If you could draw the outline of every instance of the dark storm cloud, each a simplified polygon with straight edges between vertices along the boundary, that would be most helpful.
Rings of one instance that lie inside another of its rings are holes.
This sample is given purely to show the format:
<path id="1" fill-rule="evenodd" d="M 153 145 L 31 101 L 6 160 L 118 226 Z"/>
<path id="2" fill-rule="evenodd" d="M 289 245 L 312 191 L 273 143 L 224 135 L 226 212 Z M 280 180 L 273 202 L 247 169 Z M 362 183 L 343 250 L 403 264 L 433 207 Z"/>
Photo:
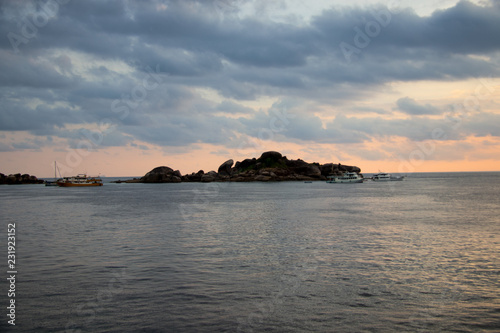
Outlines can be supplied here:
<path id="1" fill-rule="evenodd" d="M 0 131 L 22 131 L 64 137 L 69 134 L 61 130 L 65 125 L 92 124 L 110 118 L 120 132 L 109 140 L 109 145 L 127 145 L 134 139 L 161 145 L 185 145 L 199 142 L 222 143 L 233 140 L 235 131 L 257 137 L 261 129 L 269 126 L 270 113 L 253 111 L 239 102 L 265 96 L 284 99 L 294 98 L 311 99 L 326 105 L 343 105 L 344 101 L 366 98 L 375 87 L 395 81 L 452 80 L 499 74 L 500 26 L 500 7 L 496 1 L 480 6 L 464 1 L 424 18 L 409 10 L 393 13 L 383 6 L 327 9 L 303 25 L 272 21 L 263 17 L 238 17 L 238 2 L 222 1 L 69 1 L 47 9 L 45 4 L 55 4 L 55 0 L 45 2 L 0 2 Z M 397 100 L 398 109 L 411 116 L 423 116 L 410 121 L 375 118 L 370 120 L 342 118 L 323 124 L 321 119 L 303 110 L 297 112 L 297 118 L 279 133 L 284 139 L 322 142 L 360 142 L 372 136 L 399 135 L 420 141 L 435 124 L 424 116 L 440 114 L 435 107 L 418 103 L 410 97 Z M 199 88 L 214 90 L 231 101 L 214 102 L 198 93 Z M 494 128 L 484 127 L 485 122 L 479 120 L 468 127 L 471 133 L 497 133 Z M 353 104 L 349 112 L 367 112 Z M 240 119 L 220 115 L 245 114 Z"/>
<path id="2" fill-rule="evenodd" d="M 351 43 L 355 47 L 356 27 L 361 31 L 360 35 L 364 35 L 369 38 L 361 37 L 357 40 L 362 44 L 367 41 L 366 49 L 374 49 L 371 52 L 405 54 L 396 52 L 412 50 L 423 50 L 444 52 L 441 54 L 480 54 L 498 51 L 500 44 L 500 37 L 497 33 L 500 29 L 500 6 L 495 2 L 491 2 L 486 6 L 482 7 L 466 1 L 460 1 L 456 6 L 443 10 L 438 10 L 428 17 L 421 17 L 411 10 L 407 10 L 395 13 L 382 6 L 374 7 L 368 9 L 360 8 L 326 11 L 315 19 L 312 24 L 327 37 L 331 38 L 329 45 L 336 49 L 341 42 Z"/>
<path id="3" fill-rule="evenodd" d="M 70 78 L 59 73 L 56 69 L 54 64 L 48 61 L 43 60 L 37 57 L 23 56 L 16 55 L 6 50 L 0 50 L 0 87 L 9 87 L 13 88 L 22 87 L 31 87 L 43 89 L 57 88 L 59 89 L 74 86 L 75 78 Z"/>

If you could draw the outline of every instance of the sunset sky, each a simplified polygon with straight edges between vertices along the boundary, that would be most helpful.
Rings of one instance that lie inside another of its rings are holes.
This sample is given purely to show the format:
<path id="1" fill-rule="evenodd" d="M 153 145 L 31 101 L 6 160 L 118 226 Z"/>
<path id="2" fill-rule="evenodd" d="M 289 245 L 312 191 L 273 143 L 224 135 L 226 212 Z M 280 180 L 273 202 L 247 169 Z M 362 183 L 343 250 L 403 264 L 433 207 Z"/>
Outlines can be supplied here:
<path id="1" fill-rule="evenodd" d="M 276 150 L 291 159 L 301 158 L 310 162 L 358 165 L 364 172 L 500 171 L 500 1 L 402 1 L 250 0 L 94 1 L 44 0 L 40 1 L 0 1 L 0 172 L 7 174 L 20 172 L 45 177 L 53 176 L 53 165 L 56 160 L 64 176 L 86 172 L 91 175 L 120 176 L 141 176 L 156 166 L 165 165 L 185 173 L 216 170 L 223 161 L 258 157 L 263 151 Z"/>

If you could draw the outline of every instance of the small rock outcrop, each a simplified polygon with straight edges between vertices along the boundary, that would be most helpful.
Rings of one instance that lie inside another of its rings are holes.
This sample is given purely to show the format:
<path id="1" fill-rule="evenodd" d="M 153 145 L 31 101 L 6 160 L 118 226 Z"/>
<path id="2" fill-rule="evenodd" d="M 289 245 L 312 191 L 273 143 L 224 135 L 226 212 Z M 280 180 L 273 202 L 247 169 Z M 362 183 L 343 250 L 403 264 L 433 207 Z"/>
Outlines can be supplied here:
<path id="1" fill-rule="evenodd" d="M 21 173 L 6 175 L 0 172 L 0 184 L 18 185 L 21 184 L 43 184 L 44 180 L 43 179 L 39 179 L 35 176 L 27 174 L 19 174 Z"/>
<path id="2" fill-rule="evenodd" d="M 196 173 L 194 173 L 194 172 L 190 174 L 182 176 L 182 181 L 185 182 L 201 182 L 201 180 L 204 174 L 204 170 L 200 170 Z"/>
<path id="3" fill-rule="evenodd" d="M 146 183 L 178 183 L 182 181 L 180 172 L 178 170 L 174 171 L 174 170 L 168 167 L 164 166 L 160 166 L 153 169 L 140 179 L 141 182 Z"/>

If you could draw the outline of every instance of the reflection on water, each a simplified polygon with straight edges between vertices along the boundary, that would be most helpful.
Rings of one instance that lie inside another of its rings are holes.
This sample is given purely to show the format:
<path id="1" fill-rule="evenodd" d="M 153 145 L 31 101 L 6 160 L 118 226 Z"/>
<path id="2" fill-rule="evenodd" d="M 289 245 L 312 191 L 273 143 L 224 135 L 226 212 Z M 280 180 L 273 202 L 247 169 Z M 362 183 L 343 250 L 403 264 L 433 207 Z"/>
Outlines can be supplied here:
<path id="1" fill-rule="evenodd" d="M 494 330 L 498 325 L 500 303 L 499 288 L 499 206 L 500 178 L 498 173 L 486 173 L 472 179 L 465 174 L 417 174 L 403 182 L 351 184 L 302 183 L 144 184 L 109 184 L 97 189 L 73 189 L 36 186 L 0 186 L 2 221 L 17 223 L 19 253 L 18 312 L 16 331 L 35 331 L 46 332 L 80 330 L 84 332 L 158 332 L 227 331 L 254 332 L 451 331 Z"/>

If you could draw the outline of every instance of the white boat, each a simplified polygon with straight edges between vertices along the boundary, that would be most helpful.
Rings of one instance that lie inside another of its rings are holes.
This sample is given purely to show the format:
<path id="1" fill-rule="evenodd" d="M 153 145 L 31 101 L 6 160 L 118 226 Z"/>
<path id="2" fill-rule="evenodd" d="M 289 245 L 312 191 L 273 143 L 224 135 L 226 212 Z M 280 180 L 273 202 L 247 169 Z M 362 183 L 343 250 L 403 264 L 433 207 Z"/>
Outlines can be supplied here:
<path id="1" fill-rule="evenodd" d="M 379 173 L 372 176 L 372 178 L 373 181 L 400 181 L 404 180 L 405 177 L 403 176 L 392 176 L 391 174 L 385 173 Z"/>
<path id="2" fill-rule="evenodd" d="M 344 174 L 339 176 L 339 175 L 328 176 L 327 179 L 327 183 L 362 183 L 364 179 L 360 174 L 353 172 L 345 172 Z"/>
<path id="3" fill-rule="evenodd" d="M 372 176 L 372 180 L 377 181 L 390 181 L 391 179 L 391 175 L 387 173 L 379 173 Z"/>

